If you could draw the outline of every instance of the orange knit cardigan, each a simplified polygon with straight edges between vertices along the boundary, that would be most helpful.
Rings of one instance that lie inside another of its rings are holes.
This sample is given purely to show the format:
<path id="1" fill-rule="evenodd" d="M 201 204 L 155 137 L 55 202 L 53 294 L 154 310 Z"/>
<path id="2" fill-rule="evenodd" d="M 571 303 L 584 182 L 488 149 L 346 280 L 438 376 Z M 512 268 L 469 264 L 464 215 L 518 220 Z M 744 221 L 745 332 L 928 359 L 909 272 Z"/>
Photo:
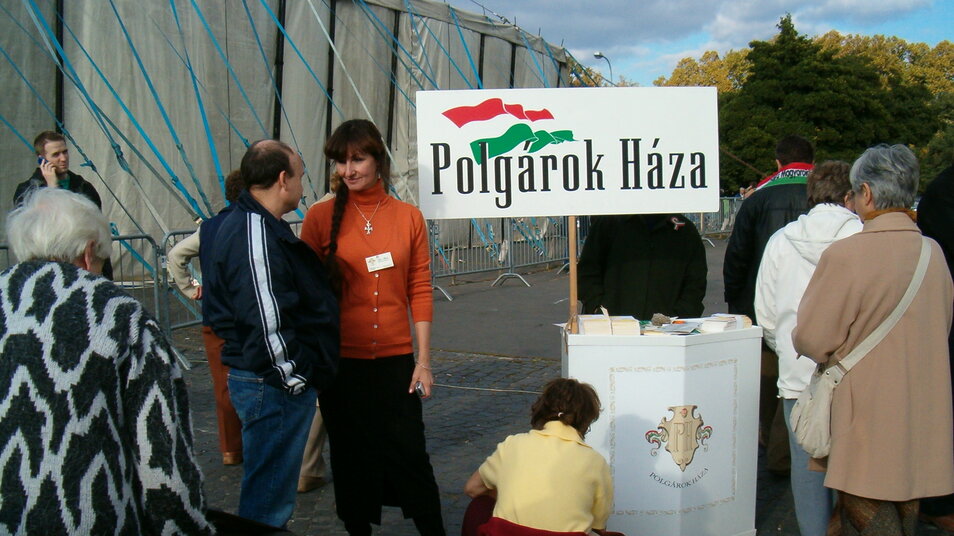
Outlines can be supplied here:
<path id="1" fill-rule="evenodd" d="M 340 302 L 341 334 L 341 357 L 370 359 L 407 354 L 413 351 L 408 309 L 415 322 L 433 320 L 433 304 L 427 227 L 422 214 L 416 207 L 387 195 L 380 181 L 366 191 L 351 192 L 342 218 L 338 239 L 337 259 L 342 268 L 343 288 Z M 306 214 L 300 238 L 311 246 L 323 260 L 327 256 L 330 243 L 331 218 L 334 204 L 334 199 L 314 204 Z M 390 252 L 395 266 L 370 273 L 365 258 Z M 365 234 L 365 217 L 371 218 L 372 234 Z M 356 204 L 364 216 L 359 215 Z"/>

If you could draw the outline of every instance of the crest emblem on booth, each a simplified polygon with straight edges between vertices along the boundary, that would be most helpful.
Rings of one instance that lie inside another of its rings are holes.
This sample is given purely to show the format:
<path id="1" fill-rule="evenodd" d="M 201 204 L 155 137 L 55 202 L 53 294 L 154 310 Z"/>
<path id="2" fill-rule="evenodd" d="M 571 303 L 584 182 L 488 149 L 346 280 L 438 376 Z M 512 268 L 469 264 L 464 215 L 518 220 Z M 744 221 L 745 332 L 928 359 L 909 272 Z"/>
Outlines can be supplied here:
<path id="1" fill-rule="evenodd" d="M 692 463 L 696 451 L 701 444 L 706 452 L 708 448 L 708 440 L 712 434 L 712 426 L 705 426 L 701 415 L 696 415 L 697 405 L 670 406 L 668 410 L 673 413 L 672 418 L 668 419 L 664 416 L 656 429 L 647 431 L 645 435 L 646 441 L 656 446 L 651 448 L 650 453 L 654 457 L 665 442 L 665 448 L 671 455 L 675 463 L 684 472 L 687 466 Z"/>

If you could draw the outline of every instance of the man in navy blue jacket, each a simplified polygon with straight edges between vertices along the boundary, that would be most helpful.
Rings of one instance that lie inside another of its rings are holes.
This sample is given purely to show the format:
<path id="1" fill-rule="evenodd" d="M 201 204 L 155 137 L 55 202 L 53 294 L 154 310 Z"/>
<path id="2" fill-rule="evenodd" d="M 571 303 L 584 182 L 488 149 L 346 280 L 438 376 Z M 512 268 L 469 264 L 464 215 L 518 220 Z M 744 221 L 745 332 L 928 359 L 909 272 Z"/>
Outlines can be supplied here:
<path id="1" fill-rule="evenodd" d="M 225 340 L 221 361 L 230 368 L 229 389 L 232 401 L 242 423 L 244 473 L 238 515 L 275 526 L 284 526 L 291 516 L 295 503 L 298 474 L 309 427 L 314 414 L 317 394 L 329 386 L 337 370 L 339 346 L 338 307 L 318 257 L 309 246 L 297 238 L 282 217 L 297 206 L 302 196 L 303 163 L 290 147 L 276 140 L 264 140 L 251 144 L 239 167 L 246 189 L 240 195 L 233 210 L 220 225 L 211 250 L 211 272 L 205 276 L 210 322 L 213 331 Z"/>

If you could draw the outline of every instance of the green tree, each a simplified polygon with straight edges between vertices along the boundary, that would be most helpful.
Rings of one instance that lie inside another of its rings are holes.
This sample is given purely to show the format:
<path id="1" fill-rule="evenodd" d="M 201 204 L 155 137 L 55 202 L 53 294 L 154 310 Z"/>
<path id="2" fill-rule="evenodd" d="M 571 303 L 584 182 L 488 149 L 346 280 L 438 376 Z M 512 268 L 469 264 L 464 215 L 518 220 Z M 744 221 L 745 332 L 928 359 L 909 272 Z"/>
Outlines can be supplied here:
<path id="1" fill-rule="evenodd" d="M 898 37 L 878 35 L 873 36 L 843 35 L 834 30 L 814 40 L 825 49 L 833 51 L 837 57 L 853 55 L 867 57 L 879 73 L 883 83 L 886 87 L 890 85 L 892 79 L 899 79 L 906 84 L 914 84 L 923 83 L 932 94 L 954 91 L 954 44 L 948 41 L 942 41 L 932 48 L 924 43 L 910 43 Z"/>
<path id="2" fill-rule="evenodd" d="M 727 53 L 723 59 L 716 51 L 707 51 L 697 60 L 690 58 L 683 58 L 677 65 L 669 78 L 661 77 L 654 81 L 654 86 L 715 86 L 720 93 L 737 90 L 741 88 L 749 71 L 748 50 L 737 51 L 733 50 Z"/>
<path id="3" fill-rule="evenodd" d="M 927 143 L 938 125 L 930 113 L 931 94 L 923 84 L 906 83 L 889 65 L 881 69 L 873 65 L 868 57 L 857 54 L 837 54 L 837 49 L 812 40 L 796 31 L 789 15 L 779 20 L 779 33 L 772 41 L 752 41 L 747 59 L 751 66 L 740 90 L 723 94 L 720 101 L 720 137 L 724 150 L 757 168 L 771 171 L 775 169 L 773 149 L 776 139 L 789 134 L 803 135 L 815 144 L 817 161 L 834 158 L 851 161 L 865 148 L 879 142 L 905 143 L 916 146 Z M 753 171 L 733 159 L 723 158 L 720 165 L 723 187 L 734 189 L 757 178 Z"/>
<path id="4" fill-rule="evenodd" d="M 918 154 L 921 166 L 921 180 L 922 192 L 924 186 L 936 177 L 941 171 L 954 164 L 954 92 L 946 92 L 938 95 L 931 104 L 931 113 L 936 117 L 940 124 L 940 128 L 934 133 L 930 141 Z"/>

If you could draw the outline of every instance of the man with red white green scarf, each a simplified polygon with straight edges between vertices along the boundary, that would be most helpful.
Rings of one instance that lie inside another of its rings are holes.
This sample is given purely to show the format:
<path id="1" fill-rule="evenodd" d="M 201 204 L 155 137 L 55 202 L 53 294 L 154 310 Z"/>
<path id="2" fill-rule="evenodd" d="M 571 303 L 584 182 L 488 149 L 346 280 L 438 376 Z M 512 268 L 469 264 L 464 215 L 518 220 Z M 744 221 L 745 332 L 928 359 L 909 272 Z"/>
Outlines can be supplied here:
<path id="1" fill-rule="evenodd" d="M 755 192 L 743 202 L 738 212 L 725 255 L 723 269 L 725 299 L 730 313 L 748 315 L 757 324 L 754 308 L 755 287 L 759 267 L 765 247 L 770 237 L 778 230 L 807 212 L 807 176 L 813 167 L 814 149 L 809 141 L 797 135 L 790 135 L 779 140 L 775 152 L 778 171 L 759 182 Z M 760 438 L 767 446 L 768 469 L 775 473 L 786 474 L 789 469 L 788 440 L 777 397 L 778 358 L 772 351 L 763 346 L 760 404 Z"/>
<path id="2" fill-rule="evenodd" d="M 810 142 L 802 137 L 793 135 L 781 139 L 776 146 L 776 160 L 778 171 L 760 181 L 755 192 L 745 200 L 739 210 L 727 248 L 724 261 L 725 298 L 730 313 L 746 314 L 754 319 L 754 299 L 756 278 L 764 247 L 773 233 L 807 211 L 807 196 L 806 189 L 807 175 L 813 167 L 814 151 Z"/>

